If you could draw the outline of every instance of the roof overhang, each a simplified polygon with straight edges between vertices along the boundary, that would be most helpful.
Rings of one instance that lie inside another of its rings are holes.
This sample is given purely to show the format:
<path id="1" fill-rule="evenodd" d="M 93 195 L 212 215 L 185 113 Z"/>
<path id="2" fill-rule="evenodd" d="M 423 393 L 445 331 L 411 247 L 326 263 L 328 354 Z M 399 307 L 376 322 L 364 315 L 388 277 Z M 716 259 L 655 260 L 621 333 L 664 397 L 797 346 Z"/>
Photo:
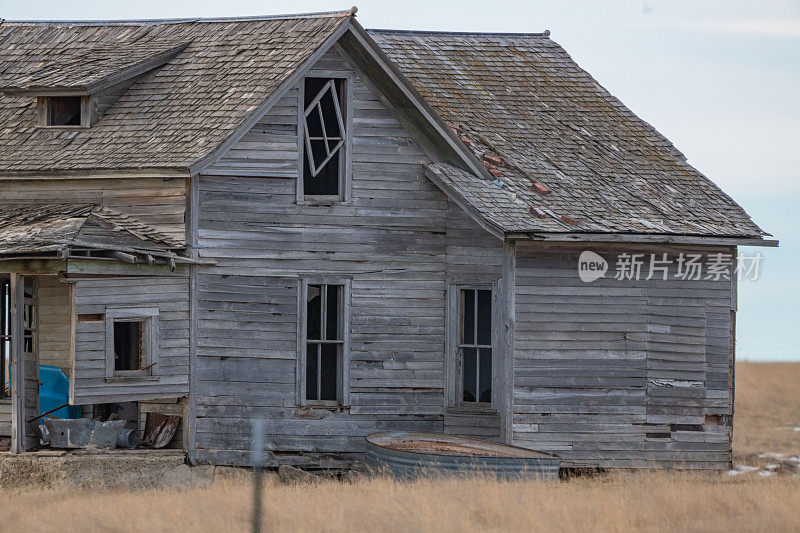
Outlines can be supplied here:
<path id="1" fill-rule="evenodd" d="M 490 221 L 485 217 L 468 201 L 463 196 L 457 189 L 451 186 L 430 166 L 426 165 L 425 170 L 425 175 L 451 199 L 455 203 L 463 210 L 479 225 L 488 232 L 501 240 L 505 239 L 505 233 L 503 229 Z"/>
<path id="2" fill-rule="evenodd" d="M 721 246 L 745 246 L 776 247 L 780 244 L 778 240 L 769 240 L 757 237 L 737 236 L 689 235 L 654 234 L 589 233 L 574 232 L 570 233 L 538 232 L 513 232 L 506 235 L 506 239 L 556 242 L 587 243 L 612 243 L 694 245 Z"/>
<path id="3" fill-rule="evenodd" d="M 143 276 L 181 274 L 186 266 L 193 264 L 215 264 L 213 263 L 201 263 L 185 258 L 173 263 L 159 261 L 151 263 L 145 262 L 133 262 L 111 257 L 92 257 L 72 256 L 61 258 L 51 255 L 0 256 L 0 273 L 17 273 L 25 275 L 42 275 L 85 276 Z"/>
<path id="4" fill-rule="evenodd" d="M 190 174 L 189 169 L 185 167 L 155 167 L 153 168 L 109 169 L 46 171 L 0 172 L 0 181 L 19 180 L 64 179 L 92 179 L 137 178 L 159 178 L 167 180 L 189 178 Z"/>

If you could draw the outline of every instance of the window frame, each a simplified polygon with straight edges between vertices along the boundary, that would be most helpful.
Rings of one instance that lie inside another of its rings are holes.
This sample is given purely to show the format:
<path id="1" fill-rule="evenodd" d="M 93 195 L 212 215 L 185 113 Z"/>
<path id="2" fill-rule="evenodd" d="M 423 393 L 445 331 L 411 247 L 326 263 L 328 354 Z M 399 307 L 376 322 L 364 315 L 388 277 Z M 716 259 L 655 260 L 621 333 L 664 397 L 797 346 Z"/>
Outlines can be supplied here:
<path id="1" fill-rule="evenodd" d="M 500 393 L 498 385 L 498 361 L 499 331 L 500 318 L 498 314 L 498 308 L 499 282 L 495 283 L 482 281 L 474 282 L 461 281 L 448 284 L 447 297 L 448 301 L 447 310 L 446 404 L 447 408 L 462 408 L 467 410 L 490 411 L 496 410 Z M 491 402 L 467 402 L 463 400 L 463 384 L 464 374 L 463 370 L 462 333 L 462 294 L 463 290 L 490 290 L 491 314 L 491 336 L 492 372 L 491 381 L 492 385 Z"/>
<path id="2" fill-rule="evenodd" d="M 298 205 L 317 205 L 321 206 L 350 203 L 352 195 L 352 163 L 353 81 L 354 77 L 353 73 L 343 71 L 309 70 L 298 83 L 297 112 L 297 141 L 298 151 L 296 193 L 296 201 Z M 344 100 L 342 112 L 345 131 L 344 144 L 340 149 L 339 184 L 339 195 L 304 195 L 304 164 L 306 156 L 305 123 L 305 103 L 304 99 L 306 78 L 320 78 L 339 79 L 343 80 L 344 89 L 340 97 Z"/>
<path id="3" fill-rule="evenodd" d="M 69 130 L 90 128 L 91 119 L 91 97 L 79 94 L 70 94 L 50 94 L 43 96 L 39 96 L 37 100 L 38 116 L 38 127 L 50 129 L 64 129 Z M 80 98 L 81 102 L 81 120 L 79 125 L 52 125 L 48 123 L 50 99 L 53 97 Z"/>
<path id="4" fill-rule="evenodd" d="M 159 358 L 159 309 L 156 307 L 140 308 L 106 308 L 105 315 L 105 339 L 106 363 L 105 374 L 106 380 L 133 379 L 158 379 L 157 375 Z M 144 344 L 146 348 L 144 369 L 119 371 L 115 369 L 114 352 L 114 323 L 119 322 L 134 322 L 144 322 Z"/>
<path id="5" fill-rule="evenodd" d="M 6 394 L 5 383 L 10 381 L 8 378 L 8 370 L 11 359 L 11 329 L 12 325 L 11 316 L 11 282 L 9 278 L 4 278 L 0 277 L 0 399 L 11 398 L 11 393 Z"/>
<path id="6" fill-rule="evenodd" d="M 298 285 L 297 342 L 296 389 L 296 405 L 301 406 L 328 408 L 336 408 L 349 407 L 350 403 L 349 389 L 350 361 L 350 320 L 351 278 L 317 276 L 315 277 L 300 277 Z M 307 294 L 309 285 L 338 285 L 342 287 L 340 303 L 341 313 L 340 327 L 341 331 L 341 358 L 337 371 L 338 400 L 307 400 L 306 392 L 307 344 Z"/>

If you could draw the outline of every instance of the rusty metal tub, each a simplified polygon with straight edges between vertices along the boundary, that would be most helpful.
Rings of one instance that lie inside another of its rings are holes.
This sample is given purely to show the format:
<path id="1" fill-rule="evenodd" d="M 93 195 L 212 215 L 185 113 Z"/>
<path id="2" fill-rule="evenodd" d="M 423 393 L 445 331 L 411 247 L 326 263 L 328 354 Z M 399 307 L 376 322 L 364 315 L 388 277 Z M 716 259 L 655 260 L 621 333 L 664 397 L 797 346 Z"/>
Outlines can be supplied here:
<path id="1" fill-rule="evenodd" d="M 366 463 L 371 472 L 388 474 L 401 479 L 412 479 L 420 476 L 450 474 L 460 475 L 471 474 L 486 475 L 504 479 L 555 479 L 558 475 L 560 460 L 557 456 L 514 446 L 468 438 L 441 434 L 402 432 L 381 432 L 366 436 Z"/>

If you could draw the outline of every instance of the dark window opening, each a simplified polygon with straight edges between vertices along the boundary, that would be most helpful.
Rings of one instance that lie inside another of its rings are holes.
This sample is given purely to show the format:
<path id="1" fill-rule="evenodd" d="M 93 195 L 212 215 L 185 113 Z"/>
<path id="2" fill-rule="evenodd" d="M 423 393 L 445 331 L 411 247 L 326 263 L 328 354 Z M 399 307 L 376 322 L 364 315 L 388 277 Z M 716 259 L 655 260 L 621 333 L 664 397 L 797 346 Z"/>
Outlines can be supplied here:
<path id="1" fill-rule="evenodd" d="M 144 360 L 144 343 L 145 323 L 142 321 L 116 321 L 114 324 L 114 371 L 123 371 L 138 370 L 142 368 L 142 364 Z"/>
<path id="2" fill-rule="evenodd" d="M 304 129 L 303 194 L 307 196 L 340 196 L 340 183 L 343 170 L 346 139 L 344 120 L 345 112 L 345 79 L 305 77 L 304 106 L 305 125 Z"/>
<path id="3" fill-rule="evenodd" d="M 24 330 L 23 349 L 24 353 L 29 354 L 35 353 L 35 334 L 37 326 L 36 321 L 36 306 L 26 302 L 24 306 Z"/>
<path id="4" fill-rule="evenodd" d="M 306 399 L 313 401 L 337 401 L 341 399 L 341 381 L 343 340 L 342 321 L 343 308 L 342 303 L 343 286 L 315 284 L 307 286 L 306 303 Z"/>
<path id="5" fill-rule="evenodd" d="M 461 336 L 459 346 L 462 358 L 462 402 L 469 402 L 492 403 L 492 344 L 491 333 L 492 329 L 491 290 L 465 289 L 461 291 Z"/>
<path id="6" fill-rule="evenodd" d="M 49 97 L 47 101 L 47 126 L 81 126 L 81 97 Z"/>
<path id="7" fill-rule="evenodd" d="M 10 280 L 5 280 L 0 283 L 0 385 L 0 397 L 5 397 L 10 396 L 10 380 L 8 375 L 11 353 L 11 325 L 10 302 Z"/>

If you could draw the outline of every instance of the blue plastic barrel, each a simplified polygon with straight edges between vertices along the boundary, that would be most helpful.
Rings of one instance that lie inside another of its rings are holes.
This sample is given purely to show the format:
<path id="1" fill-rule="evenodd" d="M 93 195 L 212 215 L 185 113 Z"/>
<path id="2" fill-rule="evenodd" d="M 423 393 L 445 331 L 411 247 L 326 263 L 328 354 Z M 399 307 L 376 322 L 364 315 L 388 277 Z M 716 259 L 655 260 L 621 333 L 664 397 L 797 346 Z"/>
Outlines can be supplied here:
<path id="1" fill-rule="evenodd" d="M 69 402 L 69 379 L 59 367 L 48 365 L 40 365 L 39 369 L 40 383 L 40 415 Z M 81 412 L 80 406 L 74 406 L 70 405 L 59 409 L 50 414 L 60 418 L 81 418 Z M 9 376 L 13 375 L 11 371 L 11 364 L 9 364 Z"/>
<path id="2" fill-rule="evenodd" d="M 66 403 L 69 401 L 69 379 L 60 368 L 48 365 L 40 365 L 39 369 L 40 381 L 40 414 L 48 411 Z M 81 411 L 79 406 L 67 406 L 50 413 L 60 418 L 80 418 Z"/>

